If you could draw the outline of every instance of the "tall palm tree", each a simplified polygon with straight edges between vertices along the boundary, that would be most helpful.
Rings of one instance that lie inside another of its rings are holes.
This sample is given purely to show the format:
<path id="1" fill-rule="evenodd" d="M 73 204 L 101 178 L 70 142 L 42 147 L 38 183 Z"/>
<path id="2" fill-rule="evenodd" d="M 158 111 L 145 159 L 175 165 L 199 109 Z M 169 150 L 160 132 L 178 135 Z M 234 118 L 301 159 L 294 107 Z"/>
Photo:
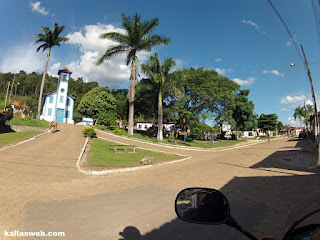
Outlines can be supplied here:
<path id="1" fill-rule="evenodd" d="M 170 58 L 166 59 L 161 63 L 157 53 L 154 54 L 156 55 L 150 57 L 147 64 L 142 64 L 141 67 L 142 71 L 148 76 L 150 80 L 157 90 L 158 94 L 158 127 L 157 140 L 159 141 L 163 141 L 163 109 L 162 94 L 164 85 L 169 74 L 169 72 L 175 65 L 175 61 Z"/>
<path id="2" fill-rule="evenodd" d="M 302 117 L 306 116 L 305 115 L 305 109 L 303 107 L 299 106 L 294 110 L 294 116 L 293 114 L 295 121 L 297 117 L 298 119 L 299 117 L 300 122 L 300 126 L 302 129 Z"/>
<path id="3" fill-rule="evenodd" d="M 112 40 L 119 43 L 119 45 L 110 47 L 104 54 L 97 62 L 97 66 L 98 65 L 102 64 L 104 60 L 109 59 L 114 56 L 124 53 L 127 53 L 126 62 L 127 66 L 131 63 L 130 87 L 128 95 L 129 108 L 128 121 L 128 135 L 133 135 L 134 102 L 135 90 L 135 84 L 137 72 L 136 69 L 137 52 L 142 51 L 151 51 L 151 48 L 154 46 L 170 43 L 170 39 L 156 34 L 150 35 L 154 28 L 159 25 L 159 21 L 157 17 L 151 20 L 141 21 L 141 17 L 137 14 L 134 15 L 134 17 L 127 17 L 122 13 L 122 25 L 126 32 L 124 33 L 112 32 L 106 33 L 101 35 L 100 38 Z"/>
<path id="4" fill-rule="evenodd" d="M 305 119 L 306 117 L 305 122 L 305 123 L 307 127 L 310 119 L 311 114 L 315 113 L 314 112 L 314 108 L 313 105 L 308 104 L 306 105 L 305 106 Z"/>
<path id="5" fill-rule="evenodd" d="M 35 39 L 36 37 L 37 39 L 34 44 L 41 43 L 43 43 L 37 48 L 37 52 L 41 49 L 43 49 L 43 53 L 47 48 L 48 50 L 47 57 L 45 65 L 41 84 L 40 93 L 38 104 L 37 120 L 38 119 L 40 119 L 41 110 L 42 102 L 43 89 L 44 87 L 45 78 L 47 71 L 48 64 L 52 47 L 56 46 L 60 47 L 60 43 L 63 42 L 67 41 L 69 39 L 66 37 L 60 37 L 61 32 L 65 29 L 65 26 L 59 26 L 57 22 L 56 24 L 55 22 L 54 27 L 52 32 L 48 27 L 43 27 L 41 28 L 44 33 L 45 34 L 39 33 L 34 35 Z"/>

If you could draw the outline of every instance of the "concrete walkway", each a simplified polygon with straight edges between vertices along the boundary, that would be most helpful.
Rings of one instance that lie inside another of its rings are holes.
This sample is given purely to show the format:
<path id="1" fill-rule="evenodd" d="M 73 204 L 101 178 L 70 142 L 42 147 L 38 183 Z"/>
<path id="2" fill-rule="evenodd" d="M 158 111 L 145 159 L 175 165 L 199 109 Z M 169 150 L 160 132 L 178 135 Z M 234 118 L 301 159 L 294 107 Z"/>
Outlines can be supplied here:
<path id="1" fill-rule="evenodd" d="M 219 189 L 229 198 L 233 215 L 238 218 L 240 223 L 259 236 L 264 235 L 282 236 L 284 222 L 289 211 L 299 200 L 300 196 L 314 188 L 318 188 L 320 182 L 317 170 L 311 171 L 305 168 L 315 162 L 315 155 L 307 142 L 294 139 L 285 139 L 254 145 L 248 147 L 221 152 L 207 151 L 188 151 L 181 149 L 176 149 L 136 142 L 134 144 L 142 147 L 189 155 L 193 157 L 188 161 L 131 172 L 113 174 L 105 176 L 87 176 L 81 173 L 74 167 L 85 139 L 81 136 L 81 127 L 70 125 L 59 125 L 59 132 L 45 135 L 31 142 L 1 152 L 0 159 L 0 237 L 4 230 L 45 231 L 64 231 L 66 235 L 65 239 L 122 239 L 128 240 L 139 239 L 243 239 L 237 232 L 222 226 L 204 226 L 185 223 L 176 218 L 173 205 L 176 194 L 185 187 L 209 187 Z M 132 144 L 132 139 L 124 140 L 109 134 L 100 134 L 106 138 Z M 121 237 L 118 232 L 123 232 Z"/>

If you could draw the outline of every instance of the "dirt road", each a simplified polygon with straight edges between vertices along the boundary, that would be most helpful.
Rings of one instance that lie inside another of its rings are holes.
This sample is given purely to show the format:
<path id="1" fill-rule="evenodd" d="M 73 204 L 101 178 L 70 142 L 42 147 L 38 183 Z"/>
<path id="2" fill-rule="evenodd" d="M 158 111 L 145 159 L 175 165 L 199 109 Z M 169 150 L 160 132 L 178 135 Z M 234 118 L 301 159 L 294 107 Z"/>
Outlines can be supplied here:
<path id="1" fill-rule="evenodd" d="M 196 238 L 213 239 L 242 239 L 239 234 L 227 227 L 215 226 L 204 226 L 184 223 L 175 217 L 173 205 L 176 194 L 185 187 L 198 186 L 220 189 L 229 198 L 233 214 L 245 226 L 258 235 L 265 234 L 281 236 L 287 212 L 298 202 L 301 195 L 320 185 L 319 175 L 314 171 L 307 170 L 307 166 L 312 165 L 315 160 L 315 155 L 306 142 L 295 139 L 285 139 L 254 145 L 244 148 L 225 151 L 191 151 L 147 144 L 142 142 L 135 142 L 131 139 L 127 140 L 107 134 L 99 134 L 103 137 L 126 143 L 130 142 L 142 147 L 180 153 L 193 157 L 184 162 L 160 166 L 132 172 L 111 174 L 106 176 L 93 176 L 80 174 L 75 166 L 79 154 L 85 140 L 81 133 L 82 127 L 60 124 L 59 132 L 45 135 L 32 141 L 4 151 L 0 152 L 0 177 L 1 181 L 0 194 L 0 239 L 17 239 L 3 237 L 3 231 L 23 230 L 28 231 L 63 231 L 67 234 L 63 239 L 123 239 L 127 240 L 140 239 L 192 239 Z M 51 239 L 49 238 L 29 238 L 33 239 Z"/>

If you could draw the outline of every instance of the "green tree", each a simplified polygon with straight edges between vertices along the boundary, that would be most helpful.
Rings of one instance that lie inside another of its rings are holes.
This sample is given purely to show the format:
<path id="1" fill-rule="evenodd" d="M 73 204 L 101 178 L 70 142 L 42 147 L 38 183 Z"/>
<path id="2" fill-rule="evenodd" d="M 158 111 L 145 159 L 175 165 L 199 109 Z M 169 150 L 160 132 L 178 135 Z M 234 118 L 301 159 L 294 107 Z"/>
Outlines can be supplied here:
<path id="1" fill-rule="evenodd" d="M 102 64 L 104 60 L 109 59 L 114 56 L 119 54 L 126 53 L 127 54 L 126 63 L 128 66 L 131 63 L 130 87 L 128 95 L 129 106 L 128 123 L 128 135 L 133 135 L 134 107 L 135 85 L 136 77 L 137 73 L 136 68 L 137 52 L 142 51 L 151 51 L 151 48 L 154 46 L 170 43 L 170 39 L 161 36 L 156 34 L 152 35 L 151 34 L 155 27 L 159 25 L 159 21 L 157 17 L 151 20 L 141 21 L 141 17 L 137 14 L 134 15 L 134 17 L 127 17 L 122 13 L 122 25 L 125 29 L 125 33 L 111 32 L 103 34 L 99 37 L 106 39 L 110 39 L 120 44 L 119 45 L 113 46 L 108 49 L 101 58 L 97 61 L 97 65 Z"/>
<path id="2" fill-rule="evenodd" d="M 174 59 L 170 58 L 166 59 L 161 63 L 157 53 L 154 54 L 156 55 L 150 57 L 147 64 L 145 64 L 141 65 L 141 68 L 144 73 L 149 77 L 149 80 L 156 90 L 158 97 L 158 127 L 157 140 L 159 141 L 163 141 L 163 102 L 162 97 L 164 85 L 169 74 L 169 72 L 175 65 Z"/>
<path id="3" fill-rule="evenodd" d="M 34 35 L 34 37 L 38 39 L 35 42 L 35 44 L 40 43 L 42 44 L 37 48 L 37 52 L 41 49 L 45 50 L 48 49 L 47 57 L 45 65 L 42 79 L 41 84 L 38 106 L 37 118 L 40 119 L 42 100 L 43 90 L 44 86 L 45 78 L 47 71 L 48 64 L 52 47 L 56 46 L 60 47 L 60 43 L 63 42 L 67 41 L 69 39 L 66 37 L 60 37 L 60 35 L 65 28 L 65 26 L 60 26 L 56 23 L 55 23 L 52 31 L 47 27 L 43 27 L 41 28 L 44 33 L 45 34 L 39 33 Z"/>
<path id="4" fill-rule="evenodd" d="M 314 115 L 314 109 L 313 105 L 307 104 L 305 107 L 305 123 L 307 126 L 310 122 L 310 117 L 313 113 Z"/>
<path id="5" fill-rule="evenodd" d="M 232 116 L 236 123 L 237 129 L 242 130 L 240 131 L 255 129 L 257 128 L 257 115 L 254 114 L 254 104 L 253 102 L 248 100 L 248 96 L 250 92 L 250 90 L 240 90 L 238 94 L 235 97 L 235 107 L 233 111 Z"/>
<path id="6" fill-rule="evenodd" d="M 120 117 L 121 121 L 125 121 L 127 120 L 128 112 L 128 104 L 127 93 L 128 93 L 127 89 L 114 89 L 111 91 L 116 100 L 116 105 L 117 107 L 116 112 L 117 110 L 117 115 Z"/>
<path id="7" fill-rule="evenodd" d="M 78 106 L 78 110 L 82 115 L 93 118 L 97 118 L 99 114 L 101 114 L 111 112 L 115 112 L 116 110 L 116 101 L 111 92 L 108 88 L 104 87 L 96 87 L 90 91 L 85 95 L 83 97 L 81 101 Z"/>
<path id="8" fill-rule="evenodd" d="M 258 128 L 259 128 L 266 132 L 266 131 L 270 130 L 272 131 L 276 130 L 278 122 L 278 116 L 275 114 L 261 114 L 258 120 Z"/>
<path id="9" fill-rule="evenodd" d="M 297 117 L 298 119 L 299 117 L 300 123 L 300 127 L 302 127 L 302 119 L 305 115 L 305 109 L 303 107 L 299 106 L 294 110 L 294 116 L 293 114 L 295 121 Z"/>
<path id="10" fill-rule="evenodd" d="M 240 87 L 238 84 L 210 69 L 199 68 L 197 69 L 192 68 L 176 71 L 174 72 L 170 78 L 171 84 L 176 87 L 172 87 L 173 90 L 166 93 L 166 100 L 167 108 L 170 108 L 173 113 L 175 120 L 186 128 L 193 121 L 198 121 L 202 118 L 205 119 L 205 117 L 213 114 L 217 116 L 216 119 L 227 121 L 232 124 L 232 111 L 235 105 L 235 93 Z"/>

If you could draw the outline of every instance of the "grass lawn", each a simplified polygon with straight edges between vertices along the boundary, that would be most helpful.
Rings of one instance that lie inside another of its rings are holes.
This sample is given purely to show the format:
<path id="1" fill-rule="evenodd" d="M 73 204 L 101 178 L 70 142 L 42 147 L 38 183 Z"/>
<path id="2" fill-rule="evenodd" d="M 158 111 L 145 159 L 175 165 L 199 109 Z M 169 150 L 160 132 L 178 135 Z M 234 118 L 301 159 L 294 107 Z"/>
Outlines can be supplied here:
<path id="1" fill-rule="evenodd" d="M 16 132 L 4 133 L 0 134 L 0 146 L 5 144 L 14 143 L 19 141 L 24 140 L 39 134 L 43 132 L 37 131 L 27 131 L 25 132 Z"/>
<path id="2" fill-rule="evenodd" d="M 124 147 L 118 146 L 117 154 L 114 151 L 114 147 L 109 145 L 115 144 L 117 143 L 109 142 L 97 139 L 93 139 L 88 154 L 88 158 L 87 165 L 91 166 L 102 167 L 109 167 L 132 166 L 141 166 L 140 161 L 143 157 L 154 157 L 154 163 L 175 160 L 183 157 L 172 154 L 167 154 L 159 152 L 155 152 L 136 148 L 135 153 L 131 152 L 133 151 L 132 147 Z M 127 149 L 127 152 L 124 150 Z"/>
<path id="3" fill-rule="evenodd" d="M 187 145 L 185 145 L 183 140 L 177 139 L 172 139 L 165 136 L 164 135 L 163 143 L 181 146 L 188 146 L 202 148 L 210 148 L 225 147 L 234 145 L 244 141 L 246 140 L 228 140 L 227 144 L 227 140 L 224 140 L 214 141 L 214 144 L 211 143 L 211 141 L 204 141 L 200 140 L 191 142 L 186 142 Z M 146 136 L 139 132 L 135 131 L 134 130 L 133 137 L 134 138 L 154 142 L 158 142 L 155 137 L 150 137 Z M 129 137 L 126 130 L 124 129 L 118 129 L 119 132 L 121 132 L 121 135 Z M 111 130 L 106 130 L 109 131 Z"/>
<path id="4" fill-rule="evenodd" d="M 39 120 L 28 118 L 20 118 L 14 117 L 16 118 L 12 118 L 10 121 L 6 121 L 6 124 L 19 125 L 25 126 L 38 127 L 49 128 L 49 122 L 48 122 L 44 120 Z"/>

